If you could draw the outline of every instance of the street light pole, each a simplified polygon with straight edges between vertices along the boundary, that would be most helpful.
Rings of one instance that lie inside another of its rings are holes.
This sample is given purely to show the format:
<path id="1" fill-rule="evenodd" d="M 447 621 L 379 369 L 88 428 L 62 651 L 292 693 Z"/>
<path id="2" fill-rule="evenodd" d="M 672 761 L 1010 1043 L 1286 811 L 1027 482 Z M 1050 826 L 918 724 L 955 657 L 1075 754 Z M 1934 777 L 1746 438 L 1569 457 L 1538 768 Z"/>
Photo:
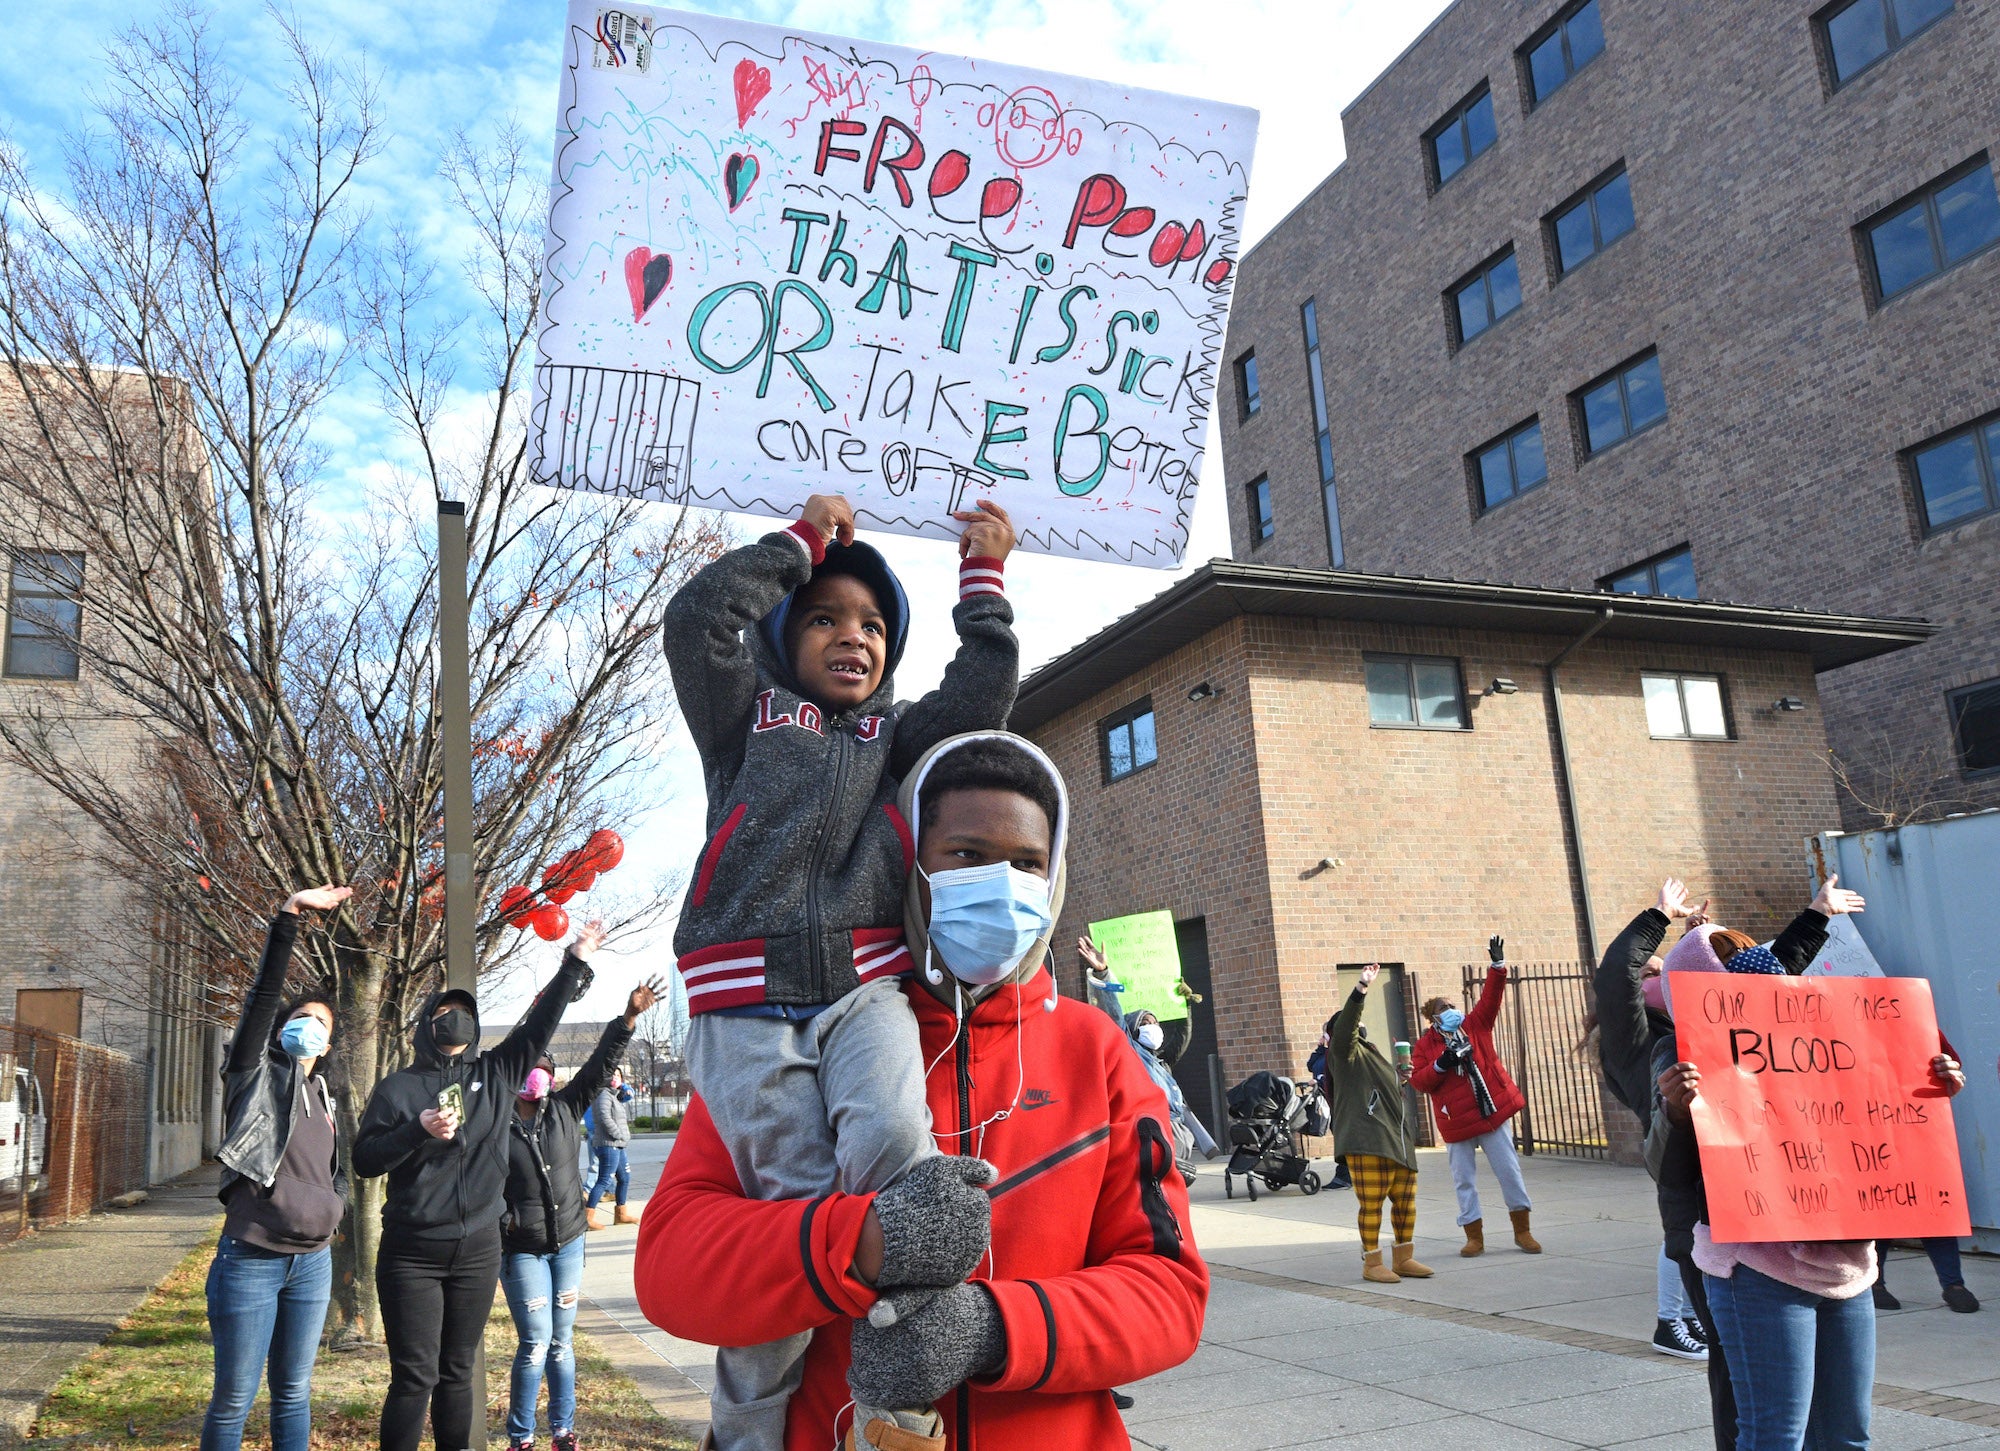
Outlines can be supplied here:
<path id="1" fill-rule="evenodd" d="M 469 662 L 469 611 L 467 587 L 467 526 L 463 501 L 438 501 L 439 656 L 438 706 L 443 777 L 444 849 L 444 914 L 447 988 L 476 993 L 474 930 L 476 915 L 473 865 L 475 830 L 471 762 Z M 472 1372 L 475 1411 L 471 1425 L 470 1451 L 487 1451 L 487 1379 L 482 1326 Z"/>

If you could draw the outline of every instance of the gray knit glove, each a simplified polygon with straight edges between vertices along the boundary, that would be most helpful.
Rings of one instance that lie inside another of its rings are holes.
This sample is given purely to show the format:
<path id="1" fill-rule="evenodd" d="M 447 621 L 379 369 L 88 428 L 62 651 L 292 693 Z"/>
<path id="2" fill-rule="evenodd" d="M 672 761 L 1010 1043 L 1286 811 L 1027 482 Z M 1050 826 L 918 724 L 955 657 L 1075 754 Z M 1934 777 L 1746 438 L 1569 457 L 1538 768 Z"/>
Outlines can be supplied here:
<path id="1" fill-rule="evenodd" d="M 883 1258 L 877 1286 L 942 1288 L 961 1284 L 987 1254 L 990 1242 L 991 1199 L 984 1189 L 998 1178 L 994 1166 L 982 1159 L 940 1154 L 922 1161 L 891 1187 L 877 1194 L 873 1205 L 883 1235 Z"/>
<path id="2" fill-rule="evenodd" d="M 1006 1361 L 1006 1334 L 994 1299 L 983 1287 L 961 1284 L 939 1291 L 916 1291 L 906 1299 L 894 1324 L 884 1329 L 863 1318 L 853 1324 L 848 1381 L 856 1404 L 874 1407 L 928 1408 L 968 1378 L 997 1371 Z"/>

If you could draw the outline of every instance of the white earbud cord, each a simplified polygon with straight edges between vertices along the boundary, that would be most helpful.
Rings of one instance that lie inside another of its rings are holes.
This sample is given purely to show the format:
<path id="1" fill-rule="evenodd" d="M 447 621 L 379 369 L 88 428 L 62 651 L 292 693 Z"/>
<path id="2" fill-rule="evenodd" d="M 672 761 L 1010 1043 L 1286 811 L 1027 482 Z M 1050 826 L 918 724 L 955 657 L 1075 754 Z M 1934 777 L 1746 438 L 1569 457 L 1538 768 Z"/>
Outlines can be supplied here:
<path id="1" fill-rule="evenodd" d="M 1016 1042 L 1017 1078 L 1015 1094 L 1007 1107 L 964 1129 L 940 1134 L 934 1128 L 933 1137 L 941 1151 L 945 1150 L 944 1140 L 966 1133 L 977 1134 L 973 1156 L 984 1158 L 984 1135 L 990 1126 L 1008 1119 L 1019 1105 L 1025 1089 L 1024 1024 L 1020 984 L 1017 980 L 1012 985 L 1016 1008 Z M 929 1062 L 924 1075 L 926 1082 L 939 1064 L 951 1053 L 965 1030 L 964 1003 L 961 986 L 955 976 L 951 980 L 956 1018 L 954 1033 L 940 1053 Z M 997 1261 L 990 1243 L 987 1259 L 989 1276 L 997 1279 Z M 926 972 L 930 971 L 930 952 L 927 944 Z"/>

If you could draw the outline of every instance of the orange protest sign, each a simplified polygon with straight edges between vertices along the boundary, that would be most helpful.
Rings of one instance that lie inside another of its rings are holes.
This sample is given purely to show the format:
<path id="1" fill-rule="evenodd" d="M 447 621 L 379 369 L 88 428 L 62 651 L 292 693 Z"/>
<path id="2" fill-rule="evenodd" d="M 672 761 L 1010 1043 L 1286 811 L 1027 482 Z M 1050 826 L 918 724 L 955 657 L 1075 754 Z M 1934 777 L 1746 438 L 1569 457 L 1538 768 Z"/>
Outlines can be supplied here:
<path id="1" fill-rule="evenodd" d="M 1940 1040 L 1928 981 L 1904 978 L 1815 978 L 1675 972 L 1670 987 L 1680 1057 L 1697 1065 L 1702 1079 L 1693 1112 L 1712 1229 L 1718 1242 L 1753 1242 L 1965 1235 L 1971 1231 L 1950 1102 L 1928 1073 Z"/>

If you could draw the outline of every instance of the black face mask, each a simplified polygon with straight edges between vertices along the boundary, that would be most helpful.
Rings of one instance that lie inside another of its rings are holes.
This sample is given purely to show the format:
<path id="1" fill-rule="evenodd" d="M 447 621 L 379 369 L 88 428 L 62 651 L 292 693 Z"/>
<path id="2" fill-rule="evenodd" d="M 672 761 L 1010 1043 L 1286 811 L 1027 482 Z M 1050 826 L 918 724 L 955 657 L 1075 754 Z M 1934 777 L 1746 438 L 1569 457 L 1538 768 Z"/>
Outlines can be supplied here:
<path id="1" fill-rule="evenodd" d="M 432 1020 L 432 1036 L 439 1045 L 446 1047 L 463 1047 L 471 1045 L 477 1036 L 477 1021 L 473 1013 L 462 1007 L 452 1007 Z"/>

